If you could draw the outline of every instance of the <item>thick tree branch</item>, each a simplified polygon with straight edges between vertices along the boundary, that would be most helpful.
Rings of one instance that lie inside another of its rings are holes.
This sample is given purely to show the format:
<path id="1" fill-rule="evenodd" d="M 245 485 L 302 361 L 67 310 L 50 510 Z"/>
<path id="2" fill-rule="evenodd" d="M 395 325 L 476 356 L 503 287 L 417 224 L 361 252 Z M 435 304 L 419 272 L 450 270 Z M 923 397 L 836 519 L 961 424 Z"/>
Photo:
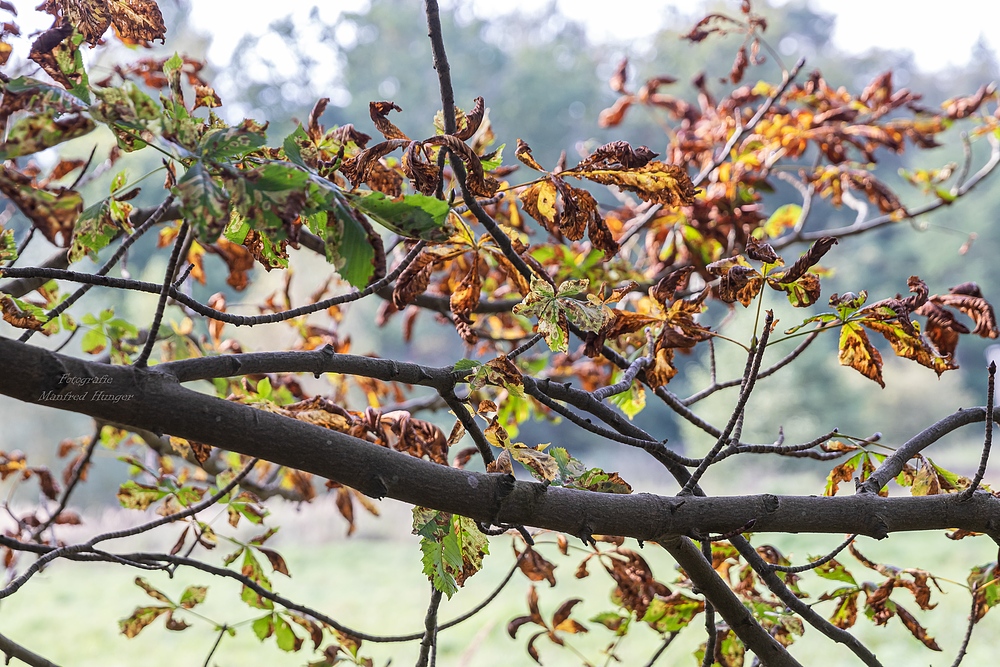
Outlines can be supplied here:
<path id="1" fill-rule="evenodd" d="M 752 614 L 743 603 L 718 575 L 696 546 L 686 537 L 672 535 L 659 539 L 658 543 L 666 549 L 705 596 L 711 600 L 718 612 L 743 641 L 747 648 L 760 657 L 763 664 L 773 667 L 794 666 L 801 665 L 786 650 L 757 623 Z"/>
<path id="2" fill-rule="evenodd" d="M 530 482 L 505 483 L 506 477 L 456 469 L 428 462 L 337 432 L 186 389 L 167 374 L 88 362 L 0 338 L 0 356 L 9 371 L 0 374 L 0 394 L 158 433 L 168 433 L 306 471 L 351 486 L 374 498 L 386 497 L 467 516 L 476 520 L 535 526 L 573 534 L 591 532 L 652 540 L 665 534 L 728 533 L 754 520 L 756 532 L 856 533 L 881 538 L 892 532 L 957 528 L 990 533 L 999 530 L 1000 499 L 981 493 L 964 503 L 955 495 L 883 498 L 871 493 L 840 497 L 753 496 L 668 498 L 649 494 L 615 495 L 552 487 Z M 945 434 L 961 425 L 985 419 L 984 408 L 958 412 L 925 432 Z M 102 396 L 96 396 L 90 386 L 67 382 L 102 377 Z"/>

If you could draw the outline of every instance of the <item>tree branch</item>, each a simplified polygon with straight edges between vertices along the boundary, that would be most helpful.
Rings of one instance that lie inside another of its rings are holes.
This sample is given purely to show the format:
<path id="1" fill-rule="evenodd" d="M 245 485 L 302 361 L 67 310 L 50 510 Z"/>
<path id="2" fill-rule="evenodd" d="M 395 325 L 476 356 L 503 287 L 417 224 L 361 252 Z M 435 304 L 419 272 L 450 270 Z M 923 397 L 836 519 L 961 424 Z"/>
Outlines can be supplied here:
<path id="1" fill-rule="evenodd" d="M 658 538 L 657 542 L 667 550 L 701 591 L 712 603 L 723 618 L 751 651 L 760 656 L 763 663 L 771 667 L 802 666 L 780 644 L 757 623 L 752 614 L 730 588 L 718 575 L 696 546 L 686 537 L 675 535 Z"/>
<path id="2" fill-rule="evenodd" d="M 651 540 L 664 534 L 727 533 L 755 520 L 755 532 L 858 533 L 880 538 L 891 532 L 959 528 L 981 532 L 996 532 L 1000 499 L 981 493 L 964 503 L 955 495 L 881 498 L 875 492 L 843 497 L 778 497 L 772 495 L 704 498 L 696 496 L 675 498 L 644 494 L 622 495 L 596 493 L 518 481 L 510 487 L 497 475 L 470 472 L 432 463 L 337 432 L 186 389 L 167 374 L 93 363 L 0 338 L 0 359 L 20 373 L 0 373 L 0 394 L 158 433 L 168 433 L 306 471 L 345 484 L 375 498 L 388 497 L 465 516 L 477 520 L 536 526 L 578 535 L 585 526 L 592 532 Z M 985 419 L 984 408 L 959 412 L 914 438 L 925 446 L 934 440 L 926 433 L 946 433 L 963 424 Z M 102 378 L 103 393 L 121 400 L 93 400 L 86 385 L 64 383 L 64 378 Z M 373 359 L 372 364 L 392 363 Z M 396 377 L 405 382 L 406 372 Z"/>

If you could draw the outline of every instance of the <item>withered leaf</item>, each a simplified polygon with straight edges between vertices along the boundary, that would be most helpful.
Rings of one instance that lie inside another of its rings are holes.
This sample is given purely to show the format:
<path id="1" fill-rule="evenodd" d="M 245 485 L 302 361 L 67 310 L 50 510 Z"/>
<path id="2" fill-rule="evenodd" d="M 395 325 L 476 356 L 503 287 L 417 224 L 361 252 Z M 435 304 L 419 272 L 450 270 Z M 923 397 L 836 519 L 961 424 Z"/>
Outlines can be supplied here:
<path id="1" fill-rule="evenodd" d="M 404 172 L 411 180 L 415 188 L 424 195 L 430 196 L 434 194 L 441 177 L 440 170 L 437 165 L 427 159 L 424 153 L 422 144 L 418 142 L 411 142 L 404 151 L 401 161 L 401 165 Z"/>
<path id="2" fill-rule="evenodd" d="M 657 282 L 655 286 L 650 289 L 650 296 L 665 307 L 674 300 L 675 292 L 686 287 L 688 279 L 695 269 L 691 266 L 687 266 L 673 271 L 666 275 Z"/>
<path id="3" fill-rule="evenodd" d="M 494 359 L 488 361 L 485 365 L 497 374 L 499 379 L 503 385 L 510 385 L 523 386 L 523 377 L 520 371 L 517 367 L 506 355 L 501 353 Z M 496 410 L 496 406 L 494 406 L 494 413 Z"/>
<path id="4" fill-rule="evenodd" d="M 518 197 L 522 203 L 526 212 L 550 231 L 554 231 L 557 213 L 556 206 L 557 190 L 551 180 L 545 179 L 533 184 L 521 192 Z"/>
<path id="5" fill-rule="evenodd" d="M 859 323 L 853 322 L 847 322 L 841 328 L 838 359 L 841 365 L 848 366 L 856 369 L 863 375 L 885 387 L 881 372 L 882 366 L 882 358 L 877 349 L 873 346 Z"/>
<path id="6" fill-rule="evenodd" d="M 73 227 L 83 209 L 83 198 L 78 192 L 64 188 L 46 189 L 35 189 L 29 177 L 14 169 L 5 166 L 0 168 L 0 191 L 11 200 L 32 223 L 53 245 L 68 247 L 72 238 Z"/>
<path id="7" fill-rule="evenodd" d="M 119 36 L 128 43 L 142 43 L 160 39 L 162 44 L 165 38 L 166 28 L 161 12 L 155 0 L 107 0 L 111 20 Z"/>
<path id="8" fill-rule="evenodd" d="M 393 102 L 389 101 L 374 101 L 370 103 L 370 116 L 376 127 L 383 136 L 388 140 L 409 140 L 409 137 L 393 124 L 387 117 L 389 113 L 394 110 L 398 112 L 402 112 L 401 108 Z"/>
<path id="9" fill-rule="evenodd" d="M 826 254 L 832 246 L 839 242 L 835 237 L 824 237 L 819 239 L 804 253 L 799 257 L 793 265 L 784 271 L 772 274 L 777 283 L 790 283 L 796 281 L 800 278 Z"/>
<path id="10" fill-rule="evenodd" d="M 481 287 L 480 260 L 478 253 L 473 253 L 470 269 L 452 293 L 449 301 L 451 311 L 457 316 L 466 318 L 475 310 L 479 303 Z"/>
<path id="11" fill-rule="evenodd" d="M 470 139 L 478 130 L 482 122 L 485 113 L 484 100 L 482 97 L 476 97 L 474 101 L 474 106 L 470 111 L 464 114 L 465 121 L 455 134 L 457 138 L 463 141 Z"/>
<path id="12" fill-rule="evenodd" d="M 549 582 L 550 586 L 556 586 L 556 581 L 554 574 L 555 565 L 546 559 L 538 552 L 530 546 L 526 546 L 525 552 L 519 554 L 515 546 L 514 553 L 519 559 L 518 566 L 522 573 L 532 581 L 540 581 L 544 580 Z"/>
<path id="13" fill-rule="evenodd" d="M 205 247 L 206 251 L 219 255 L 226 265 L 229 271 L 226 282 L 238 291 L 243 291 L 249 284 L 249 272 L 253 270 L 254 264 L 254 259 L 250 251 L 241 245 L 233 243 L 224 236 L 220 236 L 217 242 Z"/>
<path id="14" fill-rule="evenodd" d="M 401 310 L 414 300 L 418 296 L 424 292 L 429 284 L 433 267 L 438 258 L 434 254 L 424 250 L 406 267 L 397 280 L 393 290 L 392 300 L 397 309 Z"/>
<path id="15" fill-rule="evenodd" d="M 515 152 L 517 159 L 527 166 L 539 171 L 545 171 L 534 158 L 529 145 L 520 139 L 517 139 L 517 146 Z"/>
<path id="16" fill-rule="evenodd" d="M 645 146 L 641 146 L 635 149 L 626 141 L 615 141 L 597 148 L 593 153 L 578 164 L 572 171 L 585 171 L 603 169 L 617 170 L 622 169 L 636 169 L 644 166 L 659 155 Z"/>
<path id="17" fill-rule="evenodd" d="M 617 93 L 626 94 L 625 85 L 627 78 L 628 57 L 624 57 L 619 63 L 615 71 L 609 81 L 609 84 L 612 90 Z"/>
<path id="18" fill-rule="evenodd" d="M 748 258 L 770 264 L 776 263 L 781 259 L 776 253 L 771 245 L 757 240 L 752 237 L 747 240 L 745 251 Z"/>
<path id="19" fill-rule="evenodd" d="M 425 140 L 423 144 L 438 145 L 443 146 L 459 157 L 464 164 L 467 171 L 467 185 L 469 192 L 478 197 L 492 197 L 496 192 L 499 186 L 499 182 L 491 176 L 485 174 L 480 158 L 468 145 L 453 135 L 439 135 Z"/>
<path id="20" fill-rule="evenodd" d="M 645 374 L 647 381 L 652 389 L 664 386 L 677 374 L 678 370 L 673 366 L 674 348 L 663 347 L 656 350 L 654 357 L 653 364 L 645 370 Z"/>
<path id="21" fill-rule="evenodd" d="M 577 175 L 598 183 L 617 186 L 622 190 L 627 190 L 635 193 L 643 200 L 670 206 L 692 205 L 697 191 L 686 171 L 681 167 L 674 165 L 668 165 L 658 161 L 653 161 L 634 169 L 599 169 L 568 172 L 572 175 Z"/>

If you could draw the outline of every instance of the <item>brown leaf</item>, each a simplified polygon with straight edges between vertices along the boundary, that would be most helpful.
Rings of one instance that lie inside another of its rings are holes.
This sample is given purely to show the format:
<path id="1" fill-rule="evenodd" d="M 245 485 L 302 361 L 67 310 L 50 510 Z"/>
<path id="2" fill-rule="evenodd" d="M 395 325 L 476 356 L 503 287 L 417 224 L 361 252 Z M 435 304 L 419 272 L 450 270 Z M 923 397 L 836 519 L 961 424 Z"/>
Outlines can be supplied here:
<path id="1" fill-rule="evenodd" d="M 634 169 L 601 169 L 570 172 L 602 184 L 618 186 L 620 190 L 627 190 L 635 193 L 643 200 L 668 206 L 690 205 L 694 203 L 697 192 L 686 171 L 678 166 L 665 164 L 659 161 L 653 161 Z"/>
<path id="2" fill-rule="evenodd" d="M 340 513 L 348 523 L 347 536 L 352 535 L 356 529 L 354 518 L 354 510 L 350 492 L 346 487 L 339 487 L 336 494 L 335 503 Z"/>
<path id="3" fill-rule="evenodd" d="M 781 259 L 776 253 L 771 245 L 760 241 L 752 237 L 747 240 L 745 251 L 747 257 L 756 261 L 773 264 Z"/>
<path id="4" fill-rule="evenodd" d="M 406 267 L 397 280 L 393 290 L 392 301 L 396 308 L 401 310 L 409 304 L 413 302 L 415 298 L 424 292 L 429 284 L 434 263 L 439 259 L 434 254 L 424 250 Z"/>
<path id="5" fill-rule="evenodd" d="M 411 180 L 416 190 L 429 197 L 434 194 L 441 177 L 440 169 L 424 155 L 423 145 L 418 142 L 411 142 L 404 151 L 401 161 L 401 165 L 404 172 Z"/>
<path id="6" fill-rule="evenodd" d="M 804 253 L 799 257 L 793 265 L 786 270 L 775 276 L 775 280 L 780 283 L 790 283 L 799 279 L 827 253 L 832 246 L 838 243 L 837 239 L 833 237 L 824 237 L 819 239 Z"/>
<path id="7" fill-rule="evenodd" d="M 517 159 L 527 166 L 539 171 L 545 171 L 533 157 L 530 147 L 525 142 L 520 139 L 517 139 L 517 146 L 515 152 Z"/>
<path id="8" fill-rule="evenodd" d="M 163 43 L 165 38 L 166 28 L 162 15 L 155 0 L 107 0 L 107 4 L 110 10 L 111 20 L 119 36 L 128 43 L 143 43 L 158 39 Z"/>
<path id="9" fill-rule="evenodd" d="M 929 301 L 942 306 L 947 306 L 958 309 L 973 320 L 975 325 L 971 333 L 987 338 L 994 339 L 1000 335 L 993 306 L 981 296 L 953 292 L 947 295 L 937 295 L 930 297 Z"/>
<path id="10" fill-rule="evenodd" d="M 628 57 L 624 57 L 619 63 L 609 82 L 611 89 L 615 92 L 623 94 L 626 94 L 625 85 L 627 78 Z"/>
<path id="11" fill-rule="evenodd" d="M 479 305 L 481 285 L 480 260 L 478 253 L 474 253 L 470 269 L 452 293 L 449 302 L 452 313 L 461 318 L 467 318 Z"/>
<path id="12" fill-rule="evenodd" d="M 440 135 L 424 140 L 424 144 L 444 146 L 461 159 L 467 171 L 467 183 L 468 191 L 478 197 L 492 197 L 496 192 L 499 186 L 499 182 L 491 176 L 485 174 L 479 156 L 463 141 L 452 135 Z"/>
<path id="13" fill-rule="evenodd" d="M 271 549 L 262 547 L 257 547 L 260 552 L 266 556 L 274 571 L 278 572 L 287 576 L 291 576 L 286 563 L 282 556 L 277 552 Z"/>
<path id="14" fill-rule="evenodd" d="M 476 97 L 474 101 L 474 106 L 470 111 L 464 114 L 465 122 L 460 129 L 456 131 L 455 136 L 459 139 L 463 141 L 470 139 L 478 130 L 482 122 L 485 113 L 484 100 L 482 97 Z"/>
<path id="15" fill-rule="evenodd" d="M 627 141 L 615 141 L 597 148 L 593 153 L 578 164 L 572 171 L 586 171 L 600 169 L 636 169 L 644 166 L 658 155 L 644 145 L 634 149 Z"/>
<path id="16" fill-rule="evenodd" d="M 659 280 L 654 287 L 650 289 L 650 296 L 660 303 L 661 306 L 665 307 L 674 300 L 676 291 L 686 287 L 688 279 L 695 269 L 691 266 L 687 266 L 673 271 Z"/>
<path id="17" fill-rule="evenodd" d="M 660 386 L 664 386 L 677 374 L 678 370 L 673 366 L 674 348 L 668 348 L 664 347 L 656 350 L 654 357 L 653 364 L 645 370 L 645 375 L 650 387 L 654 390 Z"/>
<path id="18" fill-rule="evenodd" d="M 409 141 L 409 137 L 393 124 L 387 117 L 390 112 L 394 110 L 398 112 L 402 112 L 401 108 L 393 102 L 389 101 L 374 101 L 370 103 L 370 116 L 376 127 L 383 136 L 388 140 L 405 140 Z"/>
<path id="19" fill-rule="evenodd" d="M 220 256 L 230 272 L 225 282 L 238 291 L 243 291 L 249 284 L 249 274 L 254 268 L 254 258 L 248 249 L 243 246 L 229 241 L 224 235 L 220 235 L 218 241 L 205 247 L 207 251 Z"/>
<path id="20" fill-rule="evenodd" d="M 598 125 L 603 128 L 616 127 L 624 121 L 625 114 L 635 99 L 632 95 L 626 95 L 617 99 L 612 106 L 601 111 L 598 118 Z"/>
<path id="21" fill-rule="evenodd" d="M 339 171 L 349 179 L 353 186 L 366 182 L 371 178 L 381 158 L 394 150 L 407 146 L 411 143 L 408 139 L 394 139 L 382 142 L 364 150 L 353 156 L 344 160 Z"/>
<path id="22" fill-rule="evenodd" d="M 31 178 L 12 168 L 4 166 L 0 168 L 0 191 L 15 204 L 18 208 L 51 243 L 60 247 L 68 247 L 72 239 L 72 234 L 75 223 L 83 209 L 83 199 L 78 192 L 65 188 L 37 189 L 32 186 Z"/>
<path id="23" fill-rule="evenodd" d="M 730 72 L 730 79 L 733 84 L 737 84 L 742 80 L 745 70 L 749 63 L 747 51 L 745 46 L 742 46 L 738 51 Z"/>
<path id="24" fill-rule="evenodd" d="M 556 566 L 546 559 L 539 553 L 530 546 L 526 546 L 526 550 L 523 554 L 519 554 L 515 546 L 515 555 L 519 557 L 518 566 L 522 573 L 532 581 L 540 581 L 544 580 L 549 582 L 550 586 L 556 586 L 556 580 L 553 573 Z"/>
<path id="25" fill-rule="evenodd" d="M 896 603 L 895 611 L 899 618 L 912 635 L 923 643 L 927 648 L 937 651 L 941 651 L 934 638 L 929 635 L 926 630 L 916 619 L 912 614 Z"/>
<path id="26" fill-rule="evenodd" d="M 21 310 L 11 297 L 5 294 L 0 294 L 0 310 L 5 321 L 15 327 L 18 328 L 44 332 L 45 324 L 36 318 L 32 313 Z"/>
<path id="27" fill-rule="evenodd" d="M 949 119 L 956 120 L 965 118 L 977 111 L 986 99 L 993 97 L 996 90 L 995 82 L 981 86 L 974 94 L 969 96 L 950 99 L 943 103 L 942 107 Z"/>
<path id="28" fill-rule="evenodd" d="M 518 386 L 523 386 L 523 377 L 520 371 L 514 363 L 504 354 L 500 353 L 497 357 L 484 364 L 500 376 L 498 377 L 504 385 L 512 384 Z M 496 412 L 496 407 L 494 404 L 492 412 Z M 481 402 L 480 407 L 483 407 Z"/>

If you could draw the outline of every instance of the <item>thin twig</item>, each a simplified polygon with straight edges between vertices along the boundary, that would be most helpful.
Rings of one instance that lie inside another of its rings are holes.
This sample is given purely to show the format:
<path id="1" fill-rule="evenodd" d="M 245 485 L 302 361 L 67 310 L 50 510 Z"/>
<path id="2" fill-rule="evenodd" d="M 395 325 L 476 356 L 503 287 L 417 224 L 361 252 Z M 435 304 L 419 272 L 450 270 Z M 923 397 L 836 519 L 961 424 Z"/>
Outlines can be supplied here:
<path id="1" fill-rule="evenodd" d="M 715 615 L 715 610 L 710 600 L 706 598 L 704 611 L 705 613 L 705 628 L 707 636 L 705 652 L 702 663 L 702 667 L 711 667 L 715 662 L 715 650 L 717 638 Z M 711 540 L 703 540 L 700 542 L 702 554 L 709 563 L 713 563 L 712 544 Z"/>
<path id="2" fill-rule="evenodd" d="M 719 436 L 715 445 L 696 470 L 692 473 L 691 477 L 681 490 L 680 495 L 690 495 L 700 479 L 712 463 L 717 454 L 729 443 L 729 439 L 740 418 L 752 392 L 759 372 L 760 365 L 767 343 L 774 317 L 772 311 L 767 311 L 761 335 L 750 357 L 750 363 L 747 371 L 744 375 L 745 383 L 728 424 Z"/>
<path id="3" fill-rule="evenodd" d="M 32 532 L 32 539 L 37 540 L 41 534 L 55 522 L 66 507 L 72 493 L 80 481 L 88 466 L 99 441 L 104 424 L 99 422 L 96 426 L 91 439 L 73 470 L 68 483 L 60 498 L 57 508 L 51 513 L 50 517 Z"/>
<path id="4" fill-rule="evenodd" d="M 969 487 L 963 491 L 961 496 L 963 500 L 970 499 L 982 481 L 987 467 L 992 441 L 993 428 L 996 366 L 995 362 L 991 361 L 988 371 L 988 383 L 986 409 L 986 421 L 984 443 L 979 467 Z"/>
<path id="5" fill-rule="evenodd" d="M 218 635 L 211 649 L 206 657 L 203 667 L 209 667 L 211 659 L 219 646 L 228 629 L 227 625 L 223 624 L 219 629 Z"/>
<path id="6" fill-rule="evenodd" d="M 817 330 L 812 332 L 793 350 L 787 355 L 773 365 L 762 371 L 758 374 L 758 380 L 770 376 L 788 364 L 800 355 L 818 336 L 822 330 Z M 683 405 L 689 406 L 711 395 L 717 391 L 742 384 L 744 378 L 739 378 L 719 383 L 713 380 L 714 384 L 680 401 Z M 713 339 L 709 339 L 710 344 Z"/>
<path id="7" fill-rule="evenodd" d="M 134 229 L 133 233 L 125 237 L 115 252 L 93 275 L 104 276 L 120 261 L 130 247 L 151 228 L 160 222 L 173 202 L 174 197 L 171 193 L 164 200 L 139 226 Z M 45 315 L 47 321 L 57 317 L 64 312 L 89 291 L 95 285 L 91 284 L 84 284 Z M 22 342 L 26 341 L 34 331 L 28 330 L 21 338 Z"/>
<path id="8" fill-rule="evenodd" d="M 128 537 L 146 532 L 166 523 L 171 523 L 194 515 L 213 505 L 232 490 L 249 473 L 259 460 L 255 458 L 250 461 L 228 484 L 210 497 L 180 512 L 159 518 L 135 527 L 101 534 L 82 544 L 70 545 L 49 551 L 29 566 L 23 574 L 8 584 L 0 593 L 0 599 L 6 598 L 14 593 L 49 562 L 64 556 L 93 550 L 94 545 L 104 541 Z"/>
<path id="9" fill-rule="evenodd" d="M 845 645 L 863 662 L 870 667 L 882 667 L 875 655 L 862 643 L 850 633 L 835 626 L 821 616 L 792 592 L 769 566 L 746 539 L 741 536 L 731 539 L 732 544 L 768 587 L 786 606 L 827 637 L 834 641 Z"/>
<path id="10" fill-rule="evenodd" d="M 965 634 L 955 659 L 950 667 L 959 667 L 965 656 L 969 645 L 974 628 L 977 622 L 977 613 L 978 603 L 976 594 L 977 592 L 978 584 L 974 583 L 971 590 L 972 596 L 971 607 Z"/>
<path id="11" fill-rule="evenodd" d="M 327 309 L 332 306 L 353 302 L 379 291 L 391 284 L 402 272 L 423 248 L 425 242 L 421 241 L 416 244 L 393 271 L 380 280 L 372 283 L 364 289 L 333 297 L 311 304 L 283 311 L 252 316 L 244 316 L 216 310 L 201 303 L 170 285 L 168 291 L 169 296 L 180 304 L 207 318 L 238 326 L 252 326 L 280 322 Z M 0 267 L 0 275 L 7 275 L 14 278 L 34 278 L 57 279 L 118 289 L 139 291 L 159 294 L 163 285 L 146 282 L 50 268 L 33 267 L 8 270 Z"/>
<path id="12" fill-rule="evenodd" d="M 800 234 L 794 241 L 814 241 L 824 237 L 842 238 L 859 234 L 884 225 L 898 222 L 904 219 L 913 219 L 953 203 L 954 198 L 947 200 L 940 198 L 916 209 L 908 209 L 908 214 L 902 219 L 891 213 L 887 214 L 865 221 L 858 221 L 848 226 L 835 229 L 826 229 Z M 992 147 L 990 158 L 984 165 L 963 184 L 953 196 L 958 197 L 966 195 L 1000 164 L 1000 141 L 989 134 L 988 139 Z M 772 245 L 778 250 L 786 244 L 780 240 Z"/>
<path id="13" fill-rule="evenodd" d="M 475 419 L 469 412 L 467 405 L 457 397 L 452 389 L 440 392 L 441 396 L 455 414 L 458 419 L 472 438 L 480 453 L 485 465 L 487 465 L 495 460 L 490 443 L 486 439 Z"/>
<path id="14" fill-rule="evenodd" d="M 850 535 L 844 542 L 839 545 L 830 553 L 816 560 L 800 566 L 785 566 L 774 564 L 768 564 L 770 570 L 788 573 L 798 573 L 810 570 L 824 565 L 834 559 L 841 551 L 847 547 L 858 537 L 857 533 Z"/>
<path id="15" fill-rule="evenodd" d="M 181 250 L 184 246 L 188 237 L 189 227 L 188 221 L 184 221 L 181 226 L 170 257 L 167 266 L 159 299 L 144 347 L 133 364 L 135 368 L 142 369 L 146 368 L 149 358 L 156 343 L 160 324 L 163 317 L 173 278 L 179 262 Z"/>
<path id="16" fill-rule="evenodd" d="M 653 667 L 656 662 L 663 653 L 669 646 L 678 634 L 677 632 L 668 633 L 668 634 L 656 651 L 650 658 L 644 667 Z"/>
<path id="17" fill-rule="evenodd" d="M 512 350 L 507 356 L 508 359 L 514 359 L 527 351 L 536 344 L 543 338 L 542 334 L 537 334 L 537 333 Z"/>
<path id="18" fill-rule="evenodd" d="M 427 667 L 429 659 L 434 660 L 431 656 L 436 654 L 437 614 L 442 595 L 442 592 L 432 585 L 432 590 L 429 604 L 425 617 L 425 631 L 422 639 L 420 643 L 420 651 L 416 667 Z"/>

